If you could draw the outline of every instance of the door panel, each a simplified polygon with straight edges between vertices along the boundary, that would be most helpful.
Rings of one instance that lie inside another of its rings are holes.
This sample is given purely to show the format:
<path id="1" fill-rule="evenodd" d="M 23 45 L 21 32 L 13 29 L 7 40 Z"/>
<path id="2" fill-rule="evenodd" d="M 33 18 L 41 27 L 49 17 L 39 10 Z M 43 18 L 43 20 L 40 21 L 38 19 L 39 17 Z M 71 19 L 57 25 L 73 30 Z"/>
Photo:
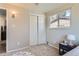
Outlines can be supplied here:
<path id="1" fill-rule="evenodd" d="M 46 42 L 46 38 L 45 25 L 45 17 L 43 16 L 39 16 L 38 19 L 38 40 L 39 44 L 47 43 Z"/>
<path id="2" fill-rule="evenodd" d="M 32 15 L 30 17 L 30 45 L 36 45 L 37 43 L 37 17 Z"/>

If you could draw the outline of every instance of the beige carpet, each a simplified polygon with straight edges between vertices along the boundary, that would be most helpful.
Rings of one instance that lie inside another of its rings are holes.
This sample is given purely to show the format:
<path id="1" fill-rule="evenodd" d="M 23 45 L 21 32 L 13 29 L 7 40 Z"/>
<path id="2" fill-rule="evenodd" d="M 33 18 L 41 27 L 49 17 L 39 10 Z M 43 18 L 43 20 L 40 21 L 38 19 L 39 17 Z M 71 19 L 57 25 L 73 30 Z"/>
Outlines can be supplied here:
<path id="1" fill-rule="evenodd" d="M 45 44 L 41 45 L 32 46 L 28 48 L 21 50 L 13 52 L 0 54 L 0 55 L 5 56 L 58 56 L 59 54 L 58 55 L 58 50 L 49 46 Z"/>
<path id="2" fill-rule="evenodd" d="M 2 44 L 0 44 L 0 53 L 5 53 L 6 52 L 6 43 L 2 43 Z M 0 42 L 1 43 L 1 42 Z"/>

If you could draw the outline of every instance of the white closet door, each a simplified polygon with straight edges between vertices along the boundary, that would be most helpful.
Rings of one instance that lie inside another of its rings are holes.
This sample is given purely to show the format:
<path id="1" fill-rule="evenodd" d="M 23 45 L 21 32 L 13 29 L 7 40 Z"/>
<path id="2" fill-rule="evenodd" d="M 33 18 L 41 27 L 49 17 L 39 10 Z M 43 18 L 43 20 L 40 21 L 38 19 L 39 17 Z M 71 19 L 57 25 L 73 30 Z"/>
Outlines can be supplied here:
<path id="1" fill-rule="evenodd" d="M 30 18 L 30 45 L 36 45 L 37 43 L 37 16 L 31 15 Z"/>
<path id="2" fill-rule="evenodd" d="M 45 16 L 44 15 L 40 15 L 39 17 L 38 15 L 38 44 L 41 44 L 46 43 L 46 36 L 45 23 Z"/>

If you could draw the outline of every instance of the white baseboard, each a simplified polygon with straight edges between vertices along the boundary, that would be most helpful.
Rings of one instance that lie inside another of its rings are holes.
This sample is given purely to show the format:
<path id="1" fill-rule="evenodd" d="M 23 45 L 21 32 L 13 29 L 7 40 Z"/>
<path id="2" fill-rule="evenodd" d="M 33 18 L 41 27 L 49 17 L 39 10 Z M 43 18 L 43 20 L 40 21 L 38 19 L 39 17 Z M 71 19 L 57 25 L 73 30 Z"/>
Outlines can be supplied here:
<path id="1" fill-rule="evenodd" d="M 55 46 L 51 43 L 48 43 L 48 45 L 54 48 L 59 49 L 59 48 Z"/>
<path id="2" fill-rule="evenodd" d="M 7 53 L 16 51 L 28 48 L 29 47 L 25 47 L 21 48 L 8 51 L 7 52 Z"/>
<path id="3" fill-rule="evenodd" d="M 25 47 L 21 48 L 8 51 L 7 52 L 7 53 L 16 51 L 28 48 L 29 47 Z M 48 43 L 48 45 L 54 48 L 59 49 L 59 48 L 50 43 Z"/>
<path id="4" fill-rule="evenodd" d="M 5 53 L 14 52 L 14 51 L 22 50 L 22 49 L 25 49 L 31 47 L 31 46 L 35 46 L 35 45 L 31 45 L 26 47 L 20 48 L 19 49 L 10 50 L 10 51 L 8 51 Z M 42 44 L 38 44 L 38 45 L 42 45 Z M 44 44 L 44 43 L 43 43 Z M 46 44 L 46 43 L 45 44 Z"/>

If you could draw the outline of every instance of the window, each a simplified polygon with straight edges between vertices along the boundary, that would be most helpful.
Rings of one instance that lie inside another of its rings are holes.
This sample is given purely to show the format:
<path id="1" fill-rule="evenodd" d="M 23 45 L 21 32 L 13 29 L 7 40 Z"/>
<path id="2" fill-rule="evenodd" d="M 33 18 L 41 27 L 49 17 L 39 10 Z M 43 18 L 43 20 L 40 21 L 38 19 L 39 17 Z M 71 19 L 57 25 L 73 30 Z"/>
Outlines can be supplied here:
<path id="1" fill-rule="evenodd" d="M 61 12 L 57 13 L 59 14 L 55 14 L 52 16 L 50 16 L 50 28 L 65 28 L 70 27 L 70 21 L 71 13 L 71 9 L 66 9 L 68 10 L 65 10 Z"/>

